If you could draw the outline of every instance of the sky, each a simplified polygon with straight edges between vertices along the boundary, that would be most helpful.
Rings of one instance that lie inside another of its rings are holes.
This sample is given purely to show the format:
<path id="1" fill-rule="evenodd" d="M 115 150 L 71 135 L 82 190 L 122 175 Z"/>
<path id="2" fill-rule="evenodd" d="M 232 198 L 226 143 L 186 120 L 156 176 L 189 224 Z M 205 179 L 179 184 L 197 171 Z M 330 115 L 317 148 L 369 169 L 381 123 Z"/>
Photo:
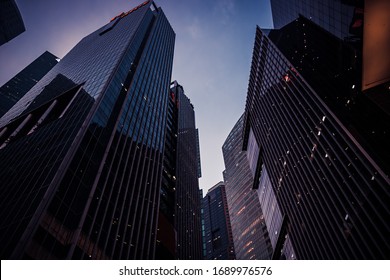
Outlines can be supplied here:
<path id="1" fill-rule="evenodd" d="M 205 192 L 214 185 L 223 180 L 222 173 L 224 169 L 222 146 L 232 128 L 244 111 L 256 25 L 265 28 L 272 28 L 272 18 L 269 0 L 156 0 L 155 3 L 163 9 L 176 34 L 175 51 L 172 80 L 176 80 L 184 87 L 185 93 L 190 99 L 195 108 L 196 124 L 199 130 L 202 172 L 200 187 Z M 111 18 L 136 6 L 145 0 L 16 0 L 26 28 L 25 32 L 0 47 L 0 86 L 6 82 L 40 55 L 46 50 L 61 58 L 84 37 L 107 23 Z"/>

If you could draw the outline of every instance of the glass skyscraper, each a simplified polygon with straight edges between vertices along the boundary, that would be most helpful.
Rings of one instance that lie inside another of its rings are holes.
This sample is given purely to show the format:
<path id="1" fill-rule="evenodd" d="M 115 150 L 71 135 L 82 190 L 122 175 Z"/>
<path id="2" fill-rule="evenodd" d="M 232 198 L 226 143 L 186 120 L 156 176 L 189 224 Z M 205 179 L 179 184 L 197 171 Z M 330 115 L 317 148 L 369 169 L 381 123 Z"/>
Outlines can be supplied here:
<path id="1" fill-rule="evenodd" d="M 276 235 L 273 258 L 324 259 L 388 259 L 390 255 L 389 228 L 388 221 L 390 217 L 389 168 L 389 129 L 389 117 L 384 96 L 378 101 L 372 99 L 371 93 L 364 91 L 362 64 L 364 39 L 359 32 L 362 27 L 359 1 L 311 1 L 276 1 L 272 2 L 276 29 L 267 36 L 258 28 L 256 32 L 245 114 L 244 148 L 250 156 L 257 158 L 255 166 L 254 187 L 258 189 L 262 205 L 276 205 L 280 210 L 280 216 L 263 210 L 263 215 L 274 215 L 277 222 L 269 232 Z M 386 96 L 387 87 L 381 87 L 375 92 Z M 281 18 L 288 22 L 279 25 Z M 352 12 L 347 14 L 348 6 Z"/>
<path id="2" fill-rule="evenodd" d="M 48 51 L 46 51 L 22 70 L 16 75 L 2 86 L 0 88 L 0 117 L 2 116 L 25 94 L 49 71 L 58 63 L 59 59 Z"/>
<path id="3" fill-rule="evenodd" d="M 250 162 L 253 164 L 254 158 L 248 159 L 246 152 L 242 150 L 243 140 L 242 136 L 243 132 L 243 128 L 244 116 L 241 116 L 229 134 L 222 147 L 225 165 L 224 178 L 226 194 L 235 249 L 236 258 L 240 260 L 259 259 L 270 259 L 273 251 L 263 213 L 256 190 L 253 190 L 253 174 L 251 173 Z"/>
<path id="4" fill-rule="evenodd" d="M 0 191 L 1 202 L 0 223 L 0 254 L 3 259 L 33 258 L 38 259 L 154 259 L 155 255 L 167 113 L 167 104 L 173 59 L 175 34 L 161 9 L 149 0 L 142 4 L 113 18 L 110 22 L 84 38 L 6 114 L 0 120 L 0 176 L 2 180 Z"/>
<path id="5" fill-rule="evenodd" d="M 205 234 L 204 239 L 206 250 L 205 259 L 214 260 L 229 260 L 235 259 L 235 255 L 234 244 L 227 201 L 225 189 L 225 185 L 222 181 L 209 189 L 202 201 L 202 205 L 204 222 L 204 230 Z"/>
<path id="6" fill-rule="evenodd" d="M 364 0 L 318 0 L 314 1 L 306 0 L 271 0 L 271 4 L 274 28 L 278 29 L 295 20 L 301 14 L 334 35 L 342 39 L 354 38 L 358 32 L 360 37 L 363 27 L 363 22 L 358 19 L 362 19 L 362 15 L 364 4 Z"/>
<path id="7" fill-rule="evenodd" d="M 171 95 L 176 99 L 178 119 L 177 122 L 177 148 L 176 175 L 174 179 L 176 182 L 176 202 L 175 223 L 177 231 L 177 259 L 193 259 L 198 260 L 203 258 L 202 251 L 201 214 L 201 203 L 199 193 L 199 177 L 201 176 L 200 163 L 200 157 L 198 131 L 195 124 L 195 116 L 194 107 L 189 98 L 185 95 L 183 87 L 175 81 L 171 84 Z"/>

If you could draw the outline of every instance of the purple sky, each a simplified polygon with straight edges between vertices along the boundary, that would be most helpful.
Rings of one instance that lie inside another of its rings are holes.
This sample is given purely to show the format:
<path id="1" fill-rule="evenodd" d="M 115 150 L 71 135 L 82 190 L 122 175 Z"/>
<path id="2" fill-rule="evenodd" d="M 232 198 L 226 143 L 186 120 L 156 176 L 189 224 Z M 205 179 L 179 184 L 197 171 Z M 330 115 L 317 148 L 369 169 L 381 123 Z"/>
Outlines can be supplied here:
<path id="1" fill-rule="evenodd" d="M 199 128 L 202 169 L 203 176 L 200 180 L 200 187 L 206 190 L 221 180 L 224 166 L 221 148 L 230 131 L 244 110 L 256 24 L 264 28 L 272 28 L 272 21 L 269 0 L 155 0 L 156 4 L 162 8 L 176 33 L 176 40 L 174 64 L 172 80 L 177 80 L 182 86 L 195 107 L 197 128 Z M 46 50 L 61 58 L 83 37 L 105 24 L 114 16 L 130 9 L 143 2 L 142 0 L 16 0 L 27 30 L 16 38 L 0 47 L 0 85 L 2 85 Z"/>

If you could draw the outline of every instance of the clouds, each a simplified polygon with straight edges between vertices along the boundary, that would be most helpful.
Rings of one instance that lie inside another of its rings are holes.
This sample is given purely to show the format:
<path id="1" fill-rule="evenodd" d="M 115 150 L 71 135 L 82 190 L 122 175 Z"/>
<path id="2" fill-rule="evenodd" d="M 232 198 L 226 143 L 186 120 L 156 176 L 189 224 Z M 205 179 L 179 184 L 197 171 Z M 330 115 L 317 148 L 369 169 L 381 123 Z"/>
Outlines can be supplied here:
<path id="1" fill-rule="evenodd" d="M 235 15 L 236 13 L 236 4 L 234 0 L 216 0 L 218 1 L 214 1 L 214 13 L 217 17 L 218 18 L 220 23 L 226 26 Z"/>
<path id="2" fill-rule="evenodd" d="M 197 17 L 194 17 L 191 24 L 186 27 L 186 30 L 190 36 L 191 36 L 192 40 L 197 40 L 201 38 L 202 36 L 202 28 Z"/>

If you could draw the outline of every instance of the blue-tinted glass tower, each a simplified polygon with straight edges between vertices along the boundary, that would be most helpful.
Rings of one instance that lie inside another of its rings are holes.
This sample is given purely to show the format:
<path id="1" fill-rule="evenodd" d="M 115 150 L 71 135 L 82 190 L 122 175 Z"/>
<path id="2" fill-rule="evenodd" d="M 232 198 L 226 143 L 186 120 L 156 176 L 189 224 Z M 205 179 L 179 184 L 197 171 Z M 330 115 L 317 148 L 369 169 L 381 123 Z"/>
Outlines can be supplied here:
<path id="1" fill-rule="evenodd" d="M 209 189 L 202 201 L 202 205 L 204 220 L 204 231 L 205 235 L 204 239 L 206 250 L 205 259 L 214 260 L 212 259 L 224 260 L 235 259 L 235 255 L 234 244 L 227 201 L 225 189 L 225 185 L 222 181 Z"/>
<path id="2" fill-rule="evenodd" d="M 25 94 L 46 74 L 58 63 L 59 59 L 48 51 L 46 51 L 31 63 L 27 66 L 11 79 L 2 86 L 0 88 L 0 117 L 2 116 Z"/>
<path id="3" fill-rule="evenodd" d="M 173 58 L 175 34 L 161 9 L 149 0 L 133 9 L 114 18 L 107 24 L 83 39 L 0 120 L 0 162 L 1 168 L 0 253 L 2 258 L 68 259 L 153 259 L 155 254 L 166 124 L 168 96 Z"/>

